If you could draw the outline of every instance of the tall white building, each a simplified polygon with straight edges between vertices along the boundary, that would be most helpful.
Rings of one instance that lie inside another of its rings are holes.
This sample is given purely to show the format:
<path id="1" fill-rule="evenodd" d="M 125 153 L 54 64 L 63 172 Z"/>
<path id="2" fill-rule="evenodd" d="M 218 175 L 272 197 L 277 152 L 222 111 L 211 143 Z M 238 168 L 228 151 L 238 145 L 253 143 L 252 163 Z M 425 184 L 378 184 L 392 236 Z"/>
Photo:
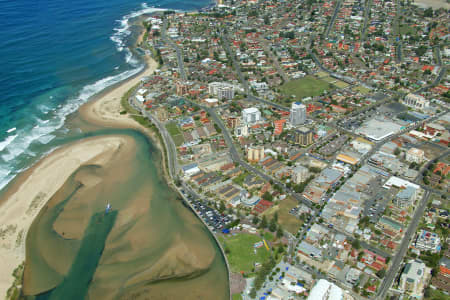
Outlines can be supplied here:
<path id="1" fill-rule="evenodd" d="M 231 100 L 234 96 L 235 89 L 233 85 L 229 83 L 223 82 L 213 82 L 208 85 L 210 95 L 217 96 L 219 100 L 226 99 Z"/>
<path id="2" fill-rule="evenodd" d="M 306 106 L 300 102 L 294 102 L 291 107 L 290 114 L 290 121 L 291 125 L 295 125 L 293 126 L 304 124 L 306 120 Z"/>
<path id="3" fill-rule="evenodd" d="M 242 115 L 243 123 L 246 124 L 254 124 L 260 121 L 261 119 L 261 113 L 257 108 L 253 107 L 249 108 L 242 110 Z"/>

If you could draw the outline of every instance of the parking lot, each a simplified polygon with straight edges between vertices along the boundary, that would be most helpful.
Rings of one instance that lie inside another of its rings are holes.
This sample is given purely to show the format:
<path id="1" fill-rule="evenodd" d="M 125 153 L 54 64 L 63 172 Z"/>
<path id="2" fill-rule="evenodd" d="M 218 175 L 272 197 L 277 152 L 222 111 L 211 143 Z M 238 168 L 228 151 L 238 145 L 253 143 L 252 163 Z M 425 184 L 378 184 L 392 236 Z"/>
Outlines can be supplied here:
<path id="1" fill-rule="evenodd" d="M 225 228 L 227 224 L 232 223 L 229 217 L 219 213 L 218 211 L 210 207 L 198 200 L 191 200 L 190 202 L 196 211 L 210 228 L 211 228 L 213 232 L 220 231 Z"/>

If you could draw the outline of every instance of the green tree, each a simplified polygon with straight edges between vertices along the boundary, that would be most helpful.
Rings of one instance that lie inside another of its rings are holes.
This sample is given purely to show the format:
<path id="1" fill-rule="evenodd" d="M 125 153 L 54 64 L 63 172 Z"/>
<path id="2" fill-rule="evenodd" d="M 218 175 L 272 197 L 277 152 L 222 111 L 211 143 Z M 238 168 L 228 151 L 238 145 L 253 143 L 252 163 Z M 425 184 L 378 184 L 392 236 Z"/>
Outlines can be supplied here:
<path id="1" fill-rule="evenodd" d="M 267 190 L 262 196 L 262 198 L 268 201 L 273 201 L 273 198 L 272 194 L 270 194 Z"/>
<path id="2" fill-rule="evenodd" d="M 354 239 L 352 242 L 352 247 L 356 249 L 360 249 L 361 248 L 360 243 L 358 239 Z"/>
<path id="3" fill-rule="evenodd" d="M 263 228 L 262 229 L 266 228 L 268 224 L 267 225 L 267 221 L 266 216 L 263 216 L 261 221 L 260 224 L 259 228 Z"/>
<path id="4" fill-rule="evenodd" d="M 276 234 L 277 238 L 281 238 L 283 235 L 283 230 L 280 225 L 277 230 L 277 233 Z"/>

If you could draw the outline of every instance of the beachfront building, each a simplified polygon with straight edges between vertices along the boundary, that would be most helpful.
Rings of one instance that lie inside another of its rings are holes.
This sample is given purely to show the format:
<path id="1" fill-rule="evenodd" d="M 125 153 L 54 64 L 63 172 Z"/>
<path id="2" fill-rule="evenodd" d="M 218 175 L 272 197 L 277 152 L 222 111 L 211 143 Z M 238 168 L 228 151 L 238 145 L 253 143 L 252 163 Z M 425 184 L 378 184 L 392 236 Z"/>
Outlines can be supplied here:
<path id="1" fill-rule="evenodd" d="M 294 126 L 304 124 L 306 120 L 306 106 L 300 102 L 295 102 L 291 104 L 290 115 L 290 124 Z"/>
<path id="2" fill-rule="evenodd" d="M 249 108 L 242 110 L 242 118 L 244 123 L 247 124 L 253 124 L 258 123 L 261 119 L 261 113 L 257 108 L 253 107 Z"/>

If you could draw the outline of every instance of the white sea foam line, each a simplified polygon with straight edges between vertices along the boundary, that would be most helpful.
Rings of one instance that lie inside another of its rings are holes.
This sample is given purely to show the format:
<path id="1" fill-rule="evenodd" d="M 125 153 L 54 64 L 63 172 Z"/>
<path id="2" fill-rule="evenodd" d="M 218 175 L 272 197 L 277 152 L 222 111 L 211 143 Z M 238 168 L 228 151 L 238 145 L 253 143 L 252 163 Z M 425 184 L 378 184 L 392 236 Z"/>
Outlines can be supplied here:
<path id="1" fill-rule="evenodd" d="M 37 120 L 38 124 L 34 126 L 31 130 L 18 130 L 16 135 L 7 137 L 5 140 L 0 142 L 0 152 L 7 152 L 0 156 L 4 162 L 0 166 L 0 173 L 2 180 L 0 178 L 0 190 L 12 180 L 20 171 L 15 172 L 12 175 L 10 170 L 14 167 L 10 163 L 21 154 L 25 153 L 31 143 L 38 141 L 45 144 L 51 141 L 55 137 L 50 134 L 63 126 L 67 116 L 75 111 L 91 97 L 106 88 L 110 86 L 126 79 L 140 72 L 145 67 L 142 65 L 137 65 L 138 61 L 133 58 L 130 50 L 126 48 L 123 39 L 130 34 L 128 20 L 146 14 L 158 11 L 165 11 L 166 9 L 149 7 L 143 2 L 141 10 L 133 12 L 124 16 L 120 21 L 120 27 L 114 28 L 115 34 L 110 38 L 116 43 L 118 52 L 122 52 L 125 48 L 127 52 L 126 61 L 136 68 L 121 73 L 117 75 L 104 78 L 90 85 L 85 86 L 76 98 L 68 101 L 65 105 L 59 105 L 55 113 L 57 117 L 50 120 Z M 45 106 L 39 107 L 43 113 L 47 114 L 49 108 Z"/>
<path id="2" fill-rule="evenodd" d="M 4 141 L 0 142 L 0 152 L 4 150 L 9 144 L 11 144 L 18 135 L 16 134 L 17 135 L 12 135 L 7 137 Z"/>
<path id="3" fill-rule="evenodd" d="M 125 45 L 125 38 L 131 34 L 129 20 L 137 17 L 144 14 L 148 14 L 159 11 L 164 11 L 167 9 L 156 8 L 152 7 L 148 7 L 146 3 L 141 4 L 142 9 L 131 13 L 126 15 L 116 22 L 119 22 L 119 26 L 112 29 L 116 32 L 109 38 L 116 44 L 116 47 L 119 52 L 126 51 L 126 60 L 130 65 L 135 66 L 139 63 L 133 56 L 131 52 Z"/>

